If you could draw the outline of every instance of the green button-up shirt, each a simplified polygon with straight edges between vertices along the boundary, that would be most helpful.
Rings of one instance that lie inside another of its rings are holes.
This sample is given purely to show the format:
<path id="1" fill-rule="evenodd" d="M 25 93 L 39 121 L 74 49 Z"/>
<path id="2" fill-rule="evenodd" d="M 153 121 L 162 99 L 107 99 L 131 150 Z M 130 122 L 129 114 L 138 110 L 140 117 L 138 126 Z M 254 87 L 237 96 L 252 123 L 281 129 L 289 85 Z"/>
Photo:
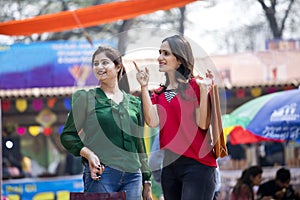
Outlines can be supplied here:
<path id="1" fill-rule="evenodd" d="M 143 125 L 140 99 L 132 95 L 123 92 L 124 99 L 118 104 L 108 98 L 100 88 L 96 88 L 88 91 L 80 90 L 74 93 L 72 97 L 72 107 L 67 119 L 62 133 L 60 137 L 63 145 L 68 151 L 76 156 L 80 156 L 80 150 L 85 146 L 92 150 L 99 158 L 103 164 L 129 172 L 137 172 L 140 168 L 143 173 L 143 180 L 150 180 L 151 174 L 149 166 L 143 138 Z"/>

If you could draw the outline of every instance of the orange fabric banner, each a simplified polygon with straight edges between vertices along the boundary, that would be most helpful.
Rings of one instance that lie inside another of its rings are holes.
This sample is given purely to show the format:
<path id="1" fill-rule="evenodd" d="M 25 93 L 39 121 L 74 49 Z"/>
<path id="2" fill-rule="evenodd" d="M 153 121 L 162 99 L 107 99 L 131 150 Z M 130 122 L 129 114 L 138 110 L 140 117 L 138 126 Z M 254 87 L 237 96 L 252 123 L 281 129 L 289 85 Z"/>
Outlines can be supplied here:
<path id="1" fill-rule="evenodd" d="M 127 1 L 123 1 L 107 3 L 88 7 L 72 11 L 65 11 L 57 13 L 37 16 L 33 18 L 24 19 L 24 20 L 11 21 L 0 23 L 0 34 L 14 36 L 26 36 L 34 34 L 34 33 L 39 34 L 46 32 L 58 32 L 77 28 L 81 28 L 108 23 L 119 20 L 124 20 L 136 17 L 140 15 L 146 14 L 160 10 L 166 10 L 177 7 L 181 7 L 197 0 L 131 0 Z"/>

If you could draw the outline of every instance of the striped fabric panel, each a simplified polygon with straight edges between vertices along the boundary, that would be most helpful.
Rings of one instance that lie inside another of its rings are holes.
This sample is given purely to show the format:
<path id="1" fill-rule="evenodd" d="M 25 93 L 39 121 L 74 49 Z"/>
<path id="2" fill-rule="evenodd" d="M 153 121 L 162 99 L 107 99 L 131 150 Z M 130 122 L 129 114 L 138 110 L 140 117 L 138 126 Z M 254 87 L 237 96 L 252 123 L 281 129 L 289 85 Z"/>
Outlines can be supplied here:
<path id="1" fill-rule="evenodd" d="M 168 102 L 170 102 L 172 98 L 174 98 L 176 96 L 177 92 L 171 90 L 167 90 L 166 92 L 165 90 L 165 97 Z"/>

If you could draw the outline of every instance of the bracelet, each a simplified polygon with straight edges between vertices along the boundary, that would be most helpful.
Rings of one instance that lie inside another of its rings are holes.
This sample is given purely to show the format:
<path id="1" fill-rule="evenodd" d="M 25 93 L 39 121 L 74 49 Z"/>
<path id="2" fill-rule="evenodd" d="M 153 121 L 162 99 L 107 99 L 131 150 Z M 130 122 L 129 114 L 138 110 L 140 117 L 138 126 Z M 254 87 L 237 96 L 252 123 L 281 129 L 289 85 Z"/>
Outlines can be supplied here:
<path id="1" fill-rule="evenodd" d="M 151 187 L 152 183 L 150 180 L 146 180 L 145 179 L 144 184 L 150 184 Z"/>

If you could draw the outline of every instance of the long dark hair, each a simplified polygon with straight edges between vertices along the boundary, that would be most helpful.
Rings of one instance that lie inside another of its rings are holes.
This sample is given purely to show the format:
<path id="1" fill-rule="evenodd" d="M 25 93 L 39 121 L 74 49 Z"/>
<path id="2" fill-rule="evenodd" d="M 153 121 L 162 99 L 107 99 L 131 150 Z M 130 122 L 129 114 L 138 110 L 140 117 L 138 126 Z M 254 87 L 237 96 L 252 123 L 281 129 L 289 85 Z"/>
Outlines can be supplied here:
<path id="1" fill-rule="evenodd" d="M 233 189 L 233 192 L 238 195 L 240 191 L 240 189 L 242 185 L 247 185 L 249 188 L 249 190 L 251 193 L 252 200 L 254 198 L 253 189 L 252 190 L 253 184 L 251 178 L 252 176 L 252 178 L 258 175 L 263 173 L 263 171 L 261 167 L 259 166 L 251 166 L 243 171 L 241 177 L 238 179 L 236 184 Z"/>
<path id="2" fill-rule="evenodd" d="M 178 90 L 183 97 L 184 95 L 183 91 L 187 88 L 187 85 L 190 79 L 194 77 L 193 73 L 194 63 L 194 58 L 193 54 L 192 49 L 189 42 L 182 36 L 180 35 L 174 35 L 163 39 L 162 43 L 167 41 L 173 54 L 181 63 L 180 65 L 176 71 L 175 78 L 179 85 L 178 86 Z M 163 89 L 156 92 L 159 94 L 165 91 L 170 82 L 167 73 L 165 73 L 166 77 L 166 81 L 164 85 L 160 85 L 164 88 Z"/>

